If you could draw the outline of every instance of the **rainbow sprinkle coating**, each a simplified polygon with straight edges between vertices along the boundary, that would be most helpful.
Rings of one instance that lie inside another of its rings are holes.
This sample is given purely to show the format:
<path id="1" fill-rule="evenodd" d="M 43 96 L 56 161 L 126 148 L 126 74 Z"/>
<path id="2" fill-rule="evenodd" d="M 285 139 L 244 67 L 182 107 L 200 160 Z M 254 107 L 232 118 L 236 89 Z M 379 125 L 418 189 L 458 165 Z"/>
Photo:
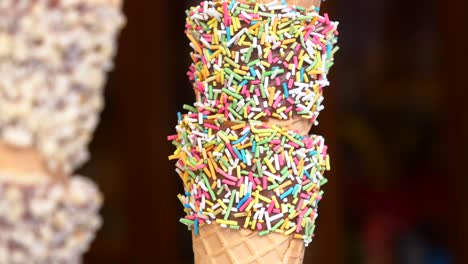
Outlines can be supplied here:
<path id="1" fill-rule="evenodd" d="M 185 194 L 178 196 L 185 209 L 186 217 L 180 220 L 197 234 L 200 226 L 214 222 L 233 229 L 248 228 L 259 231 L 260 236 L 273 232 L 283 233 L 303 240 L 307 246 L 312 240 L 317 215 L 317 207 L 323 193 L 320 189 L 327 181 L 322 174 L 331 167 L 322 136 L 303 136 L 279 127 L 268 128 L 261 122 L 229 121 L 222 114 L 212 115 L 207 112 L 190 112 L 180 117 L 176 135 L 167 137 L 177 148 L 173 155 L 168 158 L 177 160 L 176 170 L 184 183 Z"/>
<path id="2" fill-rule="evenodd" d="M 337 50 L 338 22 L 331 21 L 327 15 L 319 16 L 317 8 L 309 10 L 296 6 L 291 6 L 274 2 L 270 4 L 241 4 L 234 0 L 217 2 L 205 1 L 187 11 L 186 33 L 194 52 L 190 53 L 193 62 L 188 73 L 197 97 L 198 106 L 215 113 L 223 114 L 228 120 L 266 120 L 271 117 L 282 120 L 289 119 L 299 116 L 309 120 L 316 125 L 319 113 L 323 108 L 323 88 L 329 85 L 327 74 L 334 61 L 333 57 Z"/>
<path id="3" fill-rule="evenodd" d="M 318 204 L 323 195 L 322 186 L 328 182 L 323 173 L 330 170 L 330 162 L 323 136 L 314 135 L 302 136 L 309 131 L 290 131 L 294 126 L 287 122 L 280 123 L 286 128 L 274 125 L 269 118 L 289 121 L 308 120 L 311 124 L 318 125 L 317 117 L 323 108 L 323 88 L 329 85 L 327 75 L 334 62 L 334 55 L 339 49 L 336 45 L 338 39 L 337 22 L 330 21 L 328 15 L 320 16 L 316 7 L 308 9 L 296 6 L 290 6 L 284 1 L 265 4 L 253 3 L 240 3 L 235 0 L 203 1 L 198 5 L 187 10 L 186 34 L 190 42 L 192 63 L 187 74 L 193 85 L 196 97 L 195 105 L 184 105 L 189 114 L 178 114 L 177 134 L 167 137 L 177 149 L 168 159 L 176 161 L 176 171 L 184 183 L 184 193 L 178 196 L 186 214 L 180 221 L 197 235 L 203 225 L 215 224 L 232 229 L 252 229 L 262 236 L 275 232 L 303 240 L 306 247 L 314 237 L 315 221 L 318 216 Z"/>

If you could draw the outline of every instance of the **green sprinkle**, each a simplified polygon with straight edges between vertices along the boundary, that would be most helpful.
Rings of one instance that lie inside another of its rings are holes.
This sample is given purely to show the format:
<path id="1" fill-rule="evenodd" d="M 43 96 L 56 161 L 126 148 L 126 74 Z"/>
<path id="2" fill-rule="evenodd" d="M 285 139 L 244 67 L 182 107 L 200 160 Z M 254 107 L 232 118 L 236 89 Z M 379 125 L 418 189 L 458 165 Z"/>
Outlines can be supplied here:
<path id="1" fill-rule="evenodd" d="M 236 193 L 236 189 L 232 190 L 230 199 L 229 204 L 227 208 L 226 213 L 224 217 L 224 220 L 228 220 L 232 207 Z"/>

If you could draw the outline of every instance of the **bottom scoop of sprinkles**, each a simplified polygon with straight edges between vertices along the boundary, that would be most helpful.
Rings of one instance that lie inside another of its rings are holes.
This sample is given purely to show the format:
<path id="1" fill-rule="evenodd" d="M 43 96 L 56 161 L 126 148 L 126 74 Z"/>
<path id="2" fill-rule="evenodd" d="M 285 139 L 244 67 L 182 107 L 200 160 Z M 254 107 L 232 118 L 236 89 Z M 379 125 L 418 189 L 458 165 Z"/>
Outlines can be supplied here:
<path id="1" fill-rule="evenodd" d="M 252 229 L 262 236 L 275 232 L 303 240 L 306 246 L 312 241 L 319 202 L 324 194 L 321 188 L 327 181 L 323 173 L 330 169 L 329 157 L 323 137 L 315 135 L 305 136 L 277 126 L 267 127 L 261 122 L 228 121 L 221 115 L 208 115 L 198 112 L 190 112 L 185 115 L 179 115 L 179 122 L 176 128 L 177 134 L 168 137 L 177 149 L 168 159 L 176 160 L 176 171 L 184 183 L 184 193 L 178 196 L 187 215 L 179 221 L 198 234 L 201 226 L 209 224 L 216 224 L 226 228 L 237 229 Z"/>

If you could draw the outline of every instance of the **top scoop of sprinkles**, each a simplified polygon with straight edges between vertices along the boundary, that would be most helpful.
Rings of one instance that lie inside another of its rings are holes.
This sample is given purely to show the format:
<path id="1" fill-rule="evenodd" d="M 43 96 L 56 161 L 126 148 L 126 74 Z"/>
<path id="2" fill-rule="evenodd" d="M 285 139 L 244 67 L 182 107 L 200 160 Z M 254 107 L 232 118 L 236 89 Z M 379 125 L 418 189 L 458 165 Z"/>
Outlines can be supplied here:
<path id="1" fill-rule="evenodd" d="M 323 88 L 329 85 L 327 75 L 334 62 L 334 55 L 339 49 L 336 45 L 338 37 L 337 22 L 331 21 L 327 15 L 319 16 L 317 8 L 307 9 L 296 6 L 289 6 L 283 2 L 274 2 L 270 4 L 244 3 L 233 1 L 210 2 L 204 1 L 197 6 L 190 8 L 187 12 L 186 34 L 194 51 L 190 54 L 193 62 L 189 70 L 188 75 L 192 82 L 199 103 L 232 120 L 263 120 L 267 118 L 288 119 L 299 116 L 315 123 L 322 108 Z"/>

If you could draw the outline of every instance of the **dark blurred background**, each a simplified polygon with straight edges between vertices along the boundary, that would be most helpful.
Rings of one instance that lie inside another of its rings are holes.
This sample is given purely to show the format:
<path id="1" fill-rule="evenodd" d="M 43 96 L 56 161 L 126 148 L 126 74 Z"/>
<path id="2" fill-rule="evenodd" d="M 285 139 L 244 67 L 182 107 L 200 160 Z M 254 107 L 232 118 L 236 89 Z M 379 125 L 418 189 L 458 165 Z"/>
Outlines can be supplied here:
<path id="1" fill-rule="evenodd" d="M 325 136 L 330 147 L 334 169 L 328 175 L 330 182 L 325 188 L 326 196 L 321 205 L 316 238 L 308 250 L 305 263 L 424 264 L 468 263 L 467 237 L 468 233 L 468 192 L 467 153 L 468 147 L 466 66 L 467 6 L 466 1 L 427 0 L 423 1 L 383 0 L 328 0 L 321 9 L 340 22 L 340 50 L 330 77 L 332 84 L 326 91 L 325 109 L 320 118 L 321 125 L 312 132 Z M 110 76 L 106 93 L 107 107 L 91 147 L 93 159 L 79 172 L 96 179 L 107 199 L 103 213 L 105 223 L 86 259 L 86 263 L 192 263 L 190 233 L 177 221 L 183 213 L 175 195 L 181 190 L 181 183 L 173 169 L 175 164 L 166 160 L 172 149 L 165 137 L 174 131 L 177 111 L 181 111 L 183 103 L 193 103 L 193 93 L 185 74 L 189 61 L 189 47 L 183 32 L 188 1 L 127 0 L 125 6 L 128 24 L 122 35 L 115 70 Z"/>

